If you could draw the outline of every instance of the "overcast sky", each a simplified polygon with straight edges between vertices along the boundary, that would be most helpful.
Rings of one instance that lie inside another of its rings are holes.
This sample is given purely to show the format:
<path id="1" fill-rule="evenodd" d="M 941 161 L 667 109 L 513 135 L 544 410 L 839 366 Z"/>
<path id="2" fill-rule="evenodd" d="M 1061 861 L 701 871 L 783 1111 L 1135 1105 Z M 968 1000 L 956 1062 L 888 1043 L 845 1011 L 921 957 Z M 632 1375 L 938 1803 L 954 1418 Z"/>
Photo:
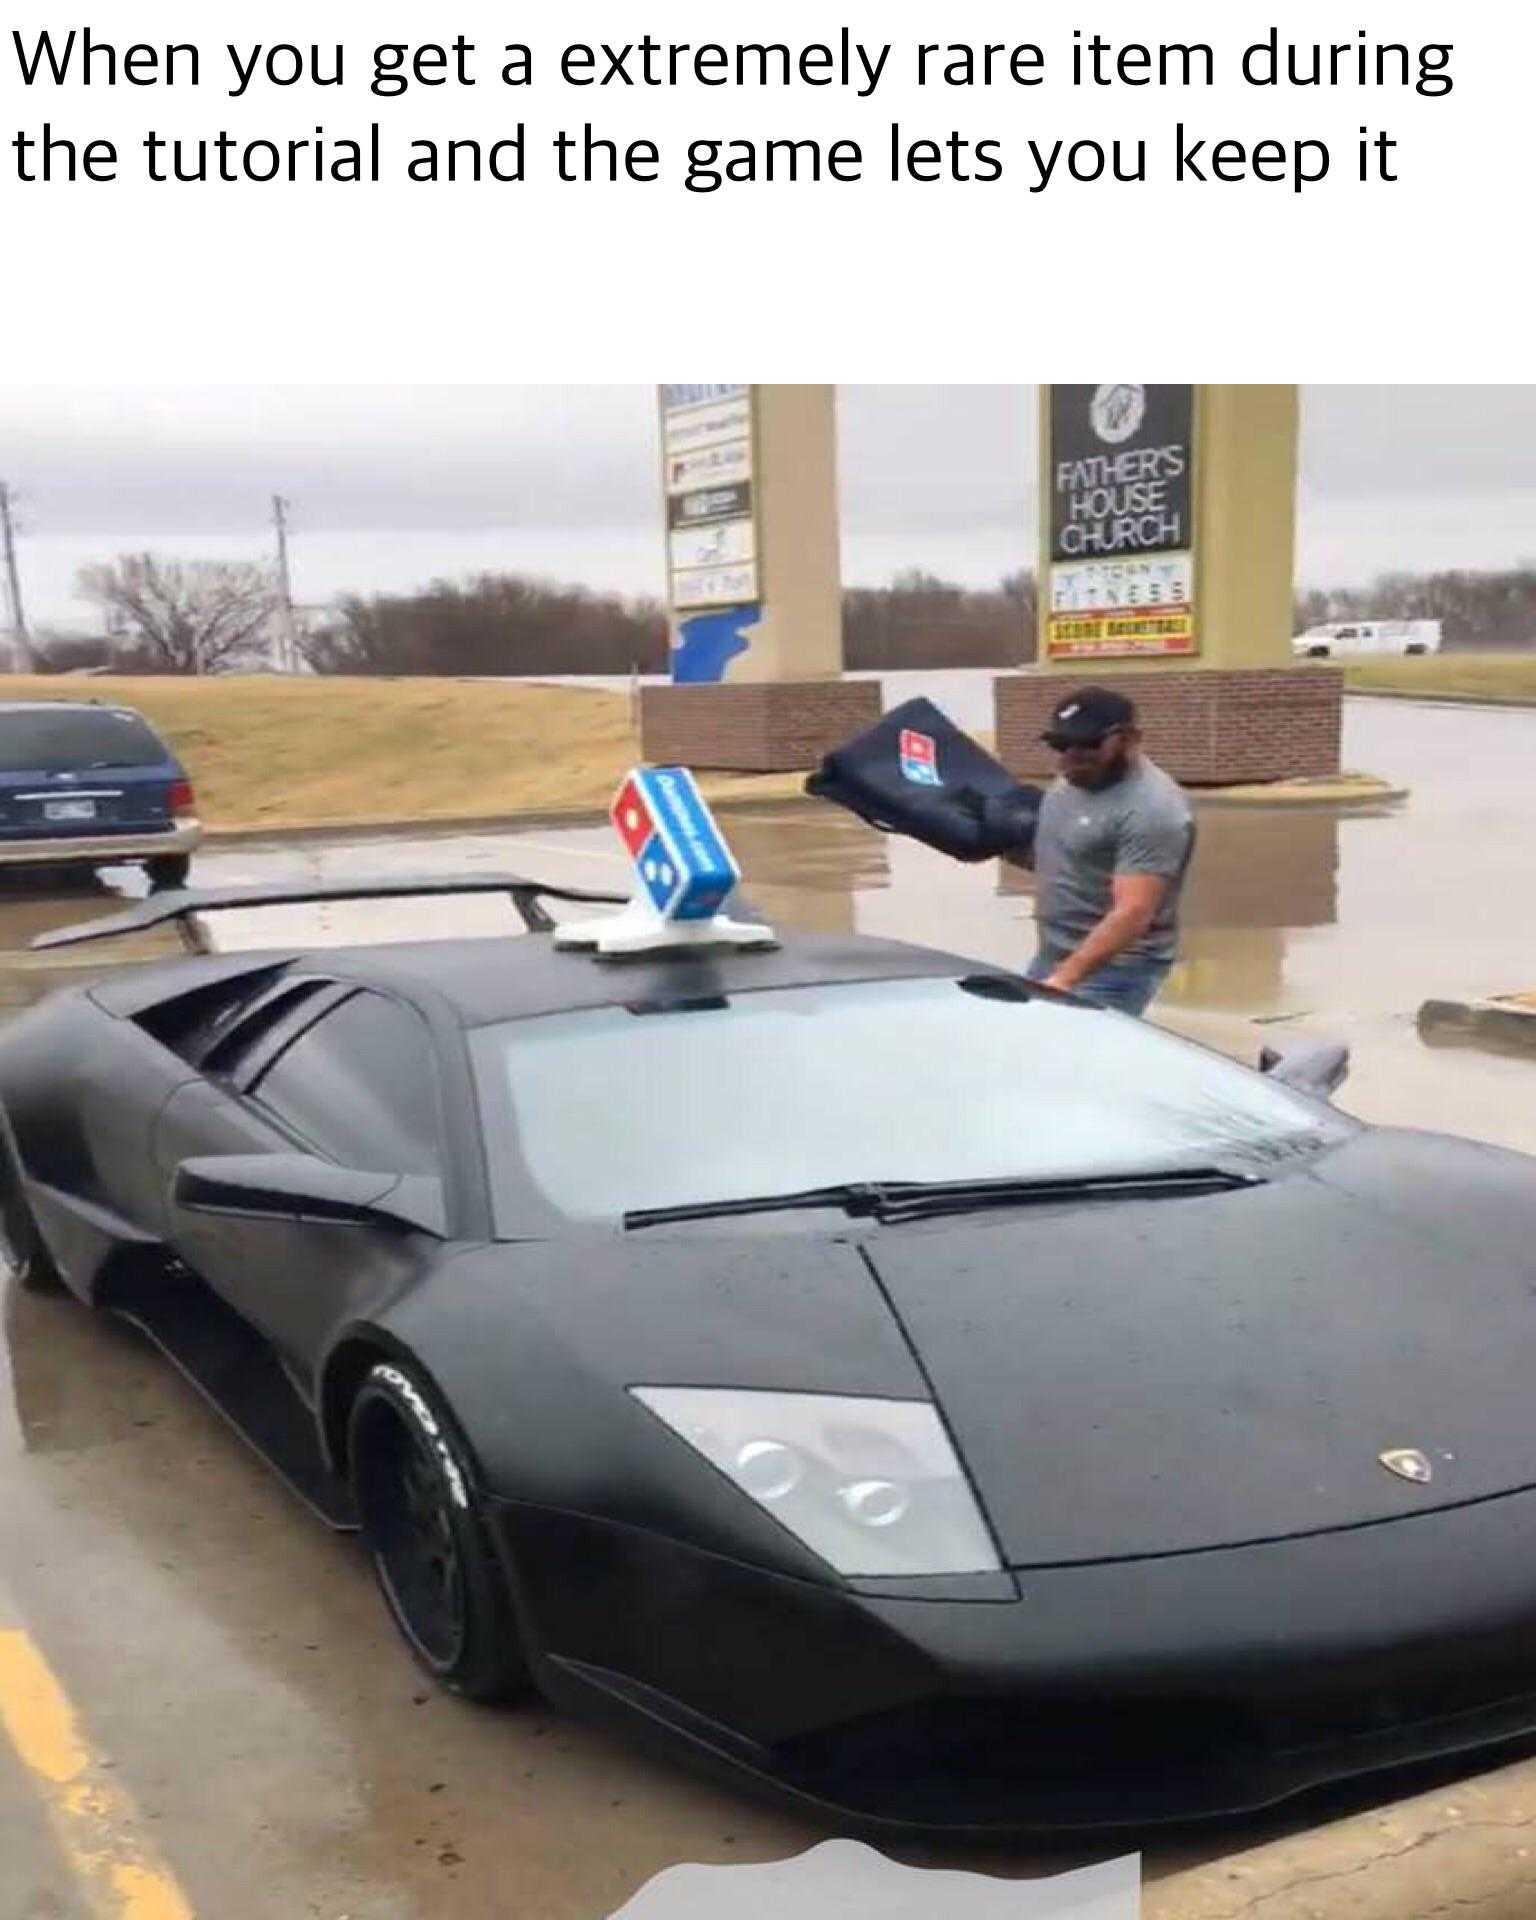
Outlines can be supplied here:
<path id="1" fill-rule="evenodd" d="M 342 591 L 406 590 L 433 577 L 504 567 L 626 592 L 659 593 L 662 587 L 654 391 L 651 387 L 0 389 L 0 476 L 20 494 L 22 581 L 34 622 L 90 618 L 71 592 L 77 565 L 147 546 L 184 557 L 262 557 L 270 547 L 269 496 L 279 490 L 291 499 L 296 596 L 319 603 Z M 1298 578 L 1303 586 L 1356 584 L 1382 571 L 1501 566 L 1536 557 L 1536 387 L 1304 387 Z M 851 584 L 879 583 L 912 564 L 979 586 L 1034 558 L 1034 387 L 851 386 L 838 389 L 844 571 Z"/>

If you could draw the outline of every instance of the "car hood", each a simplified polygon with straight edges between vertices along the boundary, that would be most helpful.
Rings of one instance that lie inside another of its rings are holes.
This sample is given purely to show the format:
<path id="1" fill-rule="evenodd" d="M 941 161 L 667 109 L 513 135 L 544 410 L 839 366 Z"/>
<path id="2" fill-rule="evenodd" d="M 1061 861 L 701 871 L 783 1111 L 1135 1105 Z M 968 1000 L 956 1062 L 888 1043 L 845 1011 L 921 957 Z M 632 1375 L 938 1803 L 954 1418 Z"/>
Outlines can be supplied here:
<path id="1" fill-rule="evenodd" d="M 1011 1565 L 1034 1566 L 1192 1551 L 1394 1519 L 1536 1485 L 1536 1160 L 1433 1136 L 1376 1130 L 1263 1187 L 1198 1198 L 1093 1204 L 892 1229 L 871 1237 L 865 1248 L 932 1384 Z M 1433 1470 L 1425 1486 L 1394 1476 L 1378 1456 L 1418 1448 Z"/>

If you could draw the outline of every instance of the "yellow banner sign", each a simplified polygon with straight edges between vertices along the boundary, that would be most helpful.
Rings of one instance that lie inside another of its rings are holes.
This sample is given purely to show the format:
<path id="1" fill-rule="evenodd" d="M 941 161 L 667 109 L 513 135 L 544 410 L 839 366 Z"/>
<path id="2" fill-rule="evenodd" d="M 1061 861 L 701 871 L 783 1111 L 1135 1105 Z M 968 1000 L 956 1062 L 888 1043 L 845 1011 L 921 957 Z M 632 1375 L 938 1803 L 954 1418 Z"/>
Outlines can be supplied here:
<path id="1" fill-rule="evenodd" d="M 1155 611 L 1121 610 L 1051 615 L 1047 635 L 1048 656 L 1052 659 L 1120 655 L 1192 655 L 1197 651 L 1192 609 L 1164 607 Z"/>

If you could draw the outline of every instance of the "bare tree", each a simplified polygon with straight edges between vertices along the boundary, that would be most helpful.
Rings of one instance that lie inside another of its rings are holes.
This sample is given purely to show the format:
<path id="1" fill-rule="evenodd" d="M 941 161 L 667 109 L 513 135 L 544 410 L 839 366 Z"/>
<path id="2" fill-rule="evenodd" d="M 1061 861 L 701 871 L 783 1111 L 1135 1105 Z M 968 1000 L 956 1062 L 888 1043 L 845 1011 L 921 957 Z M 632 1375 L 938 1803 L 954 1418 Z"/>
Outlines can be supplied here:
<path id="1" fill-rule="evenodd" d="M 147 554 L 120 556 L 114 563 L 81 569 L 78 590 L 105 608 L 112 629 L 123 632 L 144 665 L 169 674 L 206 674 L 233 666 L 257 651 L 280 601 L 272 573 L 257 564 L 240 562 L 168 562 Z"/>
<path id="2" fill-rule="evenodd" d="M 846 588 L 843 595 L 844 659 L 850 669 L 895 671 L 983 666 L 1006 668 L 1033 657 L 1035 646 L 1034 576 L 1024 571 L 1008 576 L 993 590 L 970 590 L 914 567 L 901 573 L 885 588 Z"/>
<path id="3" fill-rule="evenodd" d="M 349 596 L 339 601 L 332 624 L 307 639 L 304 654 L 315 671 L 336 673 L 536 675 L 542 673 L 621 674 L 638 663 L 642 671 L 662 671 L 667 655 L 666 619 L 659 606 L 507 574 L 486 574 L 462 583 L 439 580 L 414 595 Z"/>

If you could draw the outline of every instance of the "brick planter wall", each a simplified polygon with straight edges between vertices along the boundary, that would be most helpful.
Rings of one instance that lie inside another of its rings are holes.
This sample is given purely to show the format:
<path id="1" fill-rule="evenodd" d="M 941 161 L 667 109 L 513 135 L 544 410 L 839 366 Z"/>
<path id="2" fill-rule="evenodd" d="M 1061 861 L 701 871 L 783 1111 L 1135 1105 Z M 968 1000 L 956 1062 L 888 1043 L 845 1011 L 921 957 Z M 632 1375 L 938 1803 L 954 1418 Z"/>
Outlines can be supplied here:
<path id="1" fill-rule="evenodd" d="M 681 764 L 696 768 L 768 772 L 816 768 L 825 754 L 880 720 L 883 700 L 879 681 L 812 681 L 643 687 L 640 696 L 641 745 L 645 760 L 652 764 Z"/>
<path id="2" fill-rule="evenodd" d="M 1036 777 L 1055 772 L 1056 758 L 1038 738 L 1055 703 L 1076 684 L 1109 686 L 1137 703 L 1147 753 L 1173 777 L 1188 785 L 1217 785 L 1333 775 L 1340 770 L 1343 673 L 1336 668 L 1141 671 L 1117 676 L 1085 665 L 1081 675 L 1023 673 L 997 676 L 994 686 L 997 757 L 1017 776 Z"/>

